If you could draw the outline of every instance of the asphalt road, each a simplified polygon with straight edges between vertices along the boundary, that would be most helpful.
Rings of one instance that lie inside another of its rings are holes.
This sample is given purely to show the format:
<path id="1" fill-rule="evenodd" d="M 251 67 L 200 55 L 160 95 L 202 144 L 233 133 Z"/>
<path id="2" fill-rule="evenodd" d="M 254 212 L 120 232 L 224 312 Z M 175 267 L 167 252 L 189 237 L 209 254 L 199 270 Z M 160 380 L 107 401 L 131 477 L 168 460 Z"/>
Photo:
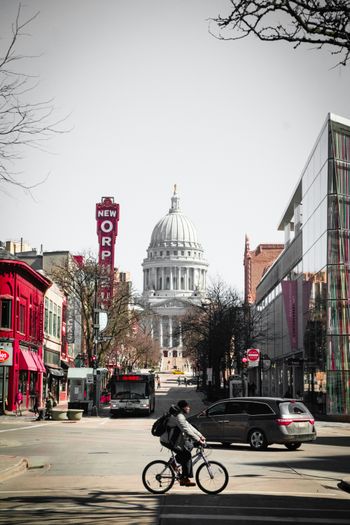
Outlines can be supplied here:
<path id="1" fill-rule="evenodd" d="M 79 422 L 35 422 L 29 418 L 5 418 L 0 420 L 0 439 L 1 453 L 28 457 L 30 467 L 27 472 L 0 484 L 0 524 L 112 524 L 152 524 L 167 525 L 199 523 L 203 525 L 218 523 L 251 524 L 267 523 L 332 524 L 350 524 L 350 495 L 337 487 L 341 478 L 350 476 L 349 446 L 350 442 L 350 424 L 318 423 L 318 438 L 315 443 L 305 444 L 297 451 L 291 452 L 280 446 L 272 446 L 263 452 L 253 452 L 248 445 L 236 445 L 225 448 L 220 445 L 213 445 L 210 451 L 211 457 L 225 464 L 231 477 L 228 486 L 222 495 L 206 496 L 197 488 L 174 487 L 168 495 L 154 496 L 146 492 L 141 481 L 142 468 L 150 461 L 157 458 L 167 459 L 168 452 L 161 448 L 157 439 L 151 436 L 150 429 L 154 419 L 172 403 L 182 398 L 189 400 L 194 412 L 203 408 L 200 395 L 193 387 L 178 386 L 173 376 L 164 376 L 161 389 L 157 393 L 157 413 L 151 417 L 99 418 L 85 418 Z"/>

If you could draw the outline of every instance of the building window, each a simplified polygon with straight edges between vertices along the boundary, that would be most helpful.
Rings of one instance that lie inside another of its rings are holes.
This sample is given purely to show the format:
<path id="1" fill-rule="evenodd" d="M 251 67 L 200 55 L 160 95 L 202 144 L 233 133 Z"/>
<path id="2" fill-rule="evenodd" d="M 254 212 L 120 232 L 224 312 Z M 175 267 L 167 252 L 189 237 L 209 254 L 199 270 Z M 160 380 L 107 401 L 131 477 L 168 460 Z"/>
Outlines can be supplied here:
<path id="1" fill-rule="evenodd" d="M 163 251 L 160 251 L 160 256 L 163 256 Z"/>
<path id="2" fill-rule="evenodd" d="M 57 311 L 57 328 L 56 337 L 59 338 L 60 338 L 61 322 L 62 315 L 61 311 L 61 307 L 58 306 Z"/>
<path id="3" fill-rule="evenodd" d="M 169 256 L 170 256 L 170 251 L 166 251 L 166 255 Z"/>
<path id="4" fill-rule="evenodd" d="M 191 256 L 191 252 L 189 250 L 188 252 L 188 256 L 190 257 Z"/>
<path id="5" fill-rule="evenodd" d="M 175 349 L 173 352 L 173 357 L 176 358 L 178 357 L 178 353 Z"/>
<path id="6" fill-rule="evenodd" d="M 19 306 L 19 326 L 18 331 L 23 334 L 25 334 L 25 305 L 21 304 Z"/>
<path id="7" fill-rule="evenodd" d="M 53 333 L 53 303 L 50 299 L 49 302 L 49 329 L 48 331 L 50 335 Z"/>
<path id="8" fill-rule="evenodd" d="M 6 329 L 11 329 L 12 325 L 11 318 L 12 320 L 12 300 L 10 299 L 1 299 L 1 307 L 0 316 L 1 314 L 0 324 L 1 328 Z"/>
<path id="9" fill-rule="evenodd" d="M 177 256 L 178 255 L 178 251 L 174 251 L 174 256 Z"/>
<path id="10" fill-rule="evenodd" d="M 45 314 L 44 329 L 45 333 L 48 333 L 49 327 L 49 301 L 46 297 L 45 299 Z"/>
<path id="11" fill-rule="evenodd" d="M 52 334 L 55 338 L 57 335 L 57 306 L 58 305 L 54 304 L 53 315 L 53 330 Z"/>
<path id="12" fill-rule="evenodd" d="M 181 252 L 181 256 L 184 256 L 184 253 L 186 252 L 182 251 Z"/>
<path id="13" fill-rule="evenodd" d="M 168 351 L 164 351 L 164 353 L 163 351 L 164 357 L 168 357 Z"/>

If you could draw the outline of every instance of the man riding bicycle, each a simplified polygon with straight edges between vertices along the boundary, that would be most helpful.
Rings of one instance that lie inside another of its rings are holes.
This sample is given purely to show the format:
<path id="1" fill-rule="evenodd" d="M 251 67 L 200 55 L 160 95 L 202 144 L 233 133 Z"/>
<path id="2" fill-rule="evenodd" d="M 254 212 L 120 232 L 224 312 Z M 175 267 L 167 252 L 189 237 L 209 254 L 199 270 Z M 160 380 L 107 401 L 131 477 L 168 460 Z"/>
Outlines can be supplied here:
<path id="1" fill-rule="evenodd" d="M 202 445 L 206 444 L 205 437 L 193 426 L 185 419 L 190 410 L 190 404 L 185 400 L 180 400 L 177 405 L 170 408 L 170 412 L 173 417 L 169 419 L 168 430 L 160 437 L 160 441 L 176 452 L 175 459 L 182 467 L 182 472 L 180 482 L 180 486 L 195 486 L 194 482 L 189 479 L 193 477 L 192 459 L 191 452 L 195 444 L 198 443 Z M 176 464 L 172 465 L 176 469 L 180 467 Z"/>

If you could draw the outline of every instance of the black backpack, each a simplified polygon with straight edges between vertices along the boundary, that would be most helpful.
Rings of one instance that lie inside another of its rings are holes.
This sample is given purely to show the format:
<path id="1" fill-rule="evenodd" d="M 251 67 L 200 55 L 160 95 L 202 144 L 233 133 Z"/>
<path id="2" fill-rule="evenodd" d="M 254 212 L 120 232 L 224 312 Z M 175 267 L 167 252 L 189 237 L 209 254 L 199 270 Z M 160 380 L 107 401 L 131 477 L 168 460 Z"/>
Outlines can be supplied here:
<path id="1" fill-rule="evenodd" d="M 179 412 L 179 408 L 173 405 L 172 405 L 167 413 L 163 414 L 161 417 L 156 420 L 152 426 L 151 432 L 153 436 L 155 436 L 159 437 L 167 431 L 168 425 L 169 420 L 172 415 L 176 416 Z"/>
<path id="2" fill-rule="evenodd" d="M 152 427 L 151 432 L 153 436 L 155 436 L 159 437 L 167 430 L 168 422 L 171 416 L 170 412 L 163 414 L 160 418 L 155 421 Z"/>

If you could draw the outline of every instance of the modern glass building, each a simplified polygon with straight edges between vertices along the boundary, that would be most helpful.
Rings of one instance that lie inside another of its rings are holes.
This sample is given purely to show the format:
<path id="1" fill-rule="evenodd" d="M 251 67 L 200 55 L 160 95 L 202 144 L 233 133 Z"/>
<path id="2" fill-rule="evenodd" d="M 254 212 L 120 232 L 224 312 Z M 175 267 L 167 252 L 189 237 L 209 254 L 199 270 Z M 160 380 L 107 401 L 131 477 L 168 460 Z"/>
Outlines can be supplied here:
<path id="1" fill-rule="evenodd" d="M 283 251 L 261 280 L 257 288 L 256 305 L 260 315 L 256 333 L 262 353 L 271 359 L 271 369 L 262 372 L 262 390 L 263 394 L 282 395 L 289 389 L 294 396 L 302 396 L 315 412 L 333 415 L 350 415 L 350 373 L 349 369 L 350 351 L 349 293 L 350 287 L 350 120 L 335 115 L 329 114 L 283 215 L 278 228 L 285 231 L 285 246 Z"/>

